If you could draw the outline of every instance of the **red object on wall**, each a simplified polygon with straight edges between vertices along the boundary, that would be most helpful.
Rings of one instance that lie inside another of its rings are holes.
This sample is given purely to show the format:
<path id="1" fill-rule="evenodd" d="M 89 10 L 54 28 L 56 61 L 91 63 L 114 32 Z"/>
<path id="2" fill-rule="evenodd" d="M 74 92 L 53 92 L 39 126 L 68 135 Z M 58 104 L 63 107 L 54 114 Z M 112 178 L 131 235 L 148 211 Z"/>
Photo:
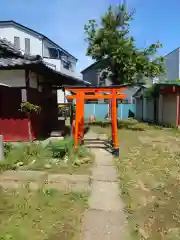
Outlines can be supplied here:
<path id="1" fill-rule="evenodd" d="M 28 120 L 24 118 L 20 119 L 4 119 L 0 118 L 0 134 L 3 135 L 4 141 L 28 141 Z M 33 141 L 35 139 L 34 135 L 33 137 Z"/>
<path id="2" fill-rule="evenodd" d="M 21 88 L 15 88 L 0 86 L 0 134 L 4 136 L 4 141 L 28 141 L 28 120 L 24 113 L 20 112 L 20 106 L 22 101 L 21 92 Z M 56 94 L 52 94 L 52 89 L 48 86 L 45 87 L 47 88 L 42 91 L 44 92 L 40 92 L 36 89 L 28 88 L 27 91 L 27 101 L 32 103 L 41 107 L 41 110 L 39 114 L 33 113 L 30 120 L 31 125 L 32 137 L 33 140 L 38 139 L 38 137 L 47 137 L 53 130 L 57 129 L 58 123 L 58 116 L 57 99 Z"/>

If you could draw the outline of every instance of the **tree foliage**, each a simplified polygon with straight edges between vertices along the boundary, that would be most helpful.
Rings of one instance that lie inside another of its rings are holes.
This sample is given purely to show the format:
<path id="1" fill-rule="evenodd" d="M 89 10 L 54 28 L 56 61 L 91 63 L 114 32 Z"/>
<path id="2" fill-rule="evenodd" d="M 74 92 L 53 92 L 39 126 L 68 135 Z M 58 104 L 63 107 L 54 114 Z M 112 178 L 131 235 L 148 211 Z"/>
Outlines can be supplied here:
<path id="1" fill-rule="evenodd" d="M 135 40 L 130 34 L 130 23 L 133 19 L 134 12 L 129 13 L 125 9 L 124 5 L 111 6 L 111 4 L 108 10 L 101 19 L 100 25 L 98 25 L 96 20 L 89 20 L 88 24 L 86 24 L 84 28 L 85 30 L 86 40 L 88 44 L 87 55 L 92 57 L 93 60 L 99 61 L 99 65 L 105 74 L 102 75 L 110 78 L 114 84 L 133 83 L 142 78 L 143 77 L 155 77 L 165 73 L 164 58 L 162 57 L 155 57 L 159 48 L 163 46 L 158 42 L 157 42 L 144 49 L 138 49 L 135 44 Z"/>
<path id="2" fill-rule="evenodd" d="M 26 114 L 26 116 L 27 116 L 33 113 L 37 113 L 38 114 L 41 110 L 40 106 L 35 105 L 29 102 L 22 102 L 20 106 L 20 110 Z"/>

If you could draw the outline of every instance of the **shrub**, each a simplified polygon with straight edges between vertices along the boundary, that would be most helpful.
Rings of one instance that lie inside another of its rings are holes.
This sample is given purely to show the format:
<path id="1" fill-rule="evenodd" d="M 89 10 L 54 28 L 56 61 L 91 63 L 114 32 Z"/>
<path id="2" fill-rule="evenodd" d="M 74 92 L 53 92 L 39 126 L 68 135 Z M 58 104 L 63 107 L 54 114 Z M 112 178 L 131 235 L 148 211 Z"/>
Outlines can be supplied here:
<path id="1" fill-rule="evenodd" d="M 5 161 L 2 162 L 0 167 L 2 170 L 9 169 L 16 169 L 17 167 L 17 163 L 21 163 L 21 165 L 27 165 L 34 160 L 40 161 L 42 160 L 43 161 L 46 159 L 52 158 L 52 153 L 46 148 L 41 144 L 33 143 L 23 144 L 23 143 L 19 145 L 20 146 L 10 148 L 9 146 L 5 148 L 7 149 L 6 152 L 9 152 L 6 155 Z"/>
<path id="2" fill-rule="evenodd" d="M 7 157 L 10 152 L 13 148 L 13 145 L 10 143 L 4 143 L 4 157 Z"/>
<path id="3" fill-rule="evenodd" d="M 51 142 L 48 147 L 52 152 L 52 157 L 55 158 L 62 158 L 67 154 L 69 154 L 70 150 L 73 148 L 74 142 L 72 137 L 68 137 L 63 140 L 55 141 Z"/>

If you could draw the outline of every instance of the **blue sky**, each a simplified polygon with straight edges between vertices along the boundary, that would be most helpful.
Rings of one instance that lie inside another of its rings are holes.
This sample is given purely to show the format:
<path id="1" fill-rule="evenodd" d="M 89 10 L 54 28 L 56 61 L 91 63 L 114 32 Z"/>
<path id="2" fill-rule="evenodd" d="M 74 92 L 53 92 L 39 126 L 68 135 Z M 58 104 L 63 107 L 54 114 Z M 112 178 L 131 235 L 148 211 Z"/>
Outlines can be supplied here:
<path id="1" fill-rule="evenodd" d="M 84 26 L 88 21 L 88 20 L 93 18 L 98 19 L 107 9 L 109 4 L 112 3 L 116 4 L 121 1 L 115 0 L 50 0 L 1 0 L 0 15 L 0 20 L 14 20 L 33 29 L 42 33 L 56 42 L 79 59 L 77 66 L 77 70 L 78 72 L 92 63 L 92 59 L 86 56 L 86 44 L 84 40 Z M 180 16 L 179 12 L 180 6 L 180 0 L 174 0 L 168 1 L 162 0 L 127 0 L 129 10 L 135 8 L 136 12 L 135 19 L 132 23 L 131 31 L 137 42 L 137 47 L 144 47 L 158 40 L 163 44 L 163 49 L 160 50 L 160 54 L 164 55 L 176 48 L 180 46 Z"/>

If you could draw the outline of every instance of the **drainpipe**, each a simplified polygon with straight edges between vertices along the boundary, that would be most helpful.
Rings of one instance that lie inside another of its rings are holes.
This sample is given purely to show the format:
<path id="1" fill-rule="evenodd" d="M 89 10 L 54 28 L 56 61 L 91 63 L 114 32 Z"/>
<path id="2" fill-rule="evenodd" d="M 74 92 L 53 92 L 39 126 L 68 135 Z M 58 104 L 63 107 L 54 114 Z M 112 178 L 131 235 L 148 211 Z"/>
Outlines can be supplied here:
<path id="1" fill-rule="evenodd" d="M 95 117 L 96 109 L 96 105 L 94 103 L 93 110 L 93 114 Z"/>
<path id="2" fill-rule="evenodd" d="M 122 121 L 123 117 L 123 103 L 121 101 L 120 108 L 120 114 L 121 112 L 120 118 Z"/>

